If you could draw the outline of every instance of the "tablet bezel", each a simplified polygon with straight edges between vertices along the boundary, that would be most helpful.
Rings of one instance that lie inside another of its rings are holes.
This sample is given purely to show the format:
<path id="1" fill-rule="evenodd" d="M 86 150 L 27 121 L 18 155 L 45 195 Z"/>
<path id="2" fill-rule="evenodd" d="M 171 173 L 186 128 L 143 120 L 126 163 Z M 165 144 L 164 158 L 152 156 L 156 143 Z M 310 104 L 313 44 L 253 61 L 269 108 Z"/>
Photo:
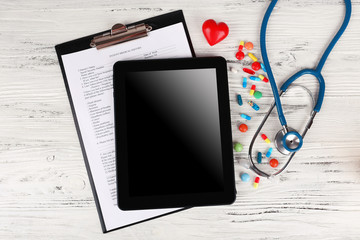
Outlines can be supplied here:
<path id="1" fill-rule="evenodd" d="M 209 205 L 230 204 L 235 201 L 236 196 L 233 155 L 231 122 L 230 113 L 228 84 L 226 60 L 221 57 L 205 57 L 201 58 L 188 58 L 168 59 L 146 60 L 120 61 L 114 64 L 113 74 L 114 102 L 114 106 L 116 150 L 116 170 L 118 201 L 118 205 L 121 210 L 132 210 L 201 206 Z M 216 75 L 221 142 L 224 185 L 224 192 L 209 192 L 182 194 L 147 196 L 129 196 L 129 177 L 128 173 L 127 140 L 126 134 L 127 130 L 126 119 L 126 108 L 125 97 L 126 91 L 124 85 L 124 72 L 154 71 L 169 70 L 198 69 L 204 69 L 207 68 L 212 68 L 216 69 Z"/>

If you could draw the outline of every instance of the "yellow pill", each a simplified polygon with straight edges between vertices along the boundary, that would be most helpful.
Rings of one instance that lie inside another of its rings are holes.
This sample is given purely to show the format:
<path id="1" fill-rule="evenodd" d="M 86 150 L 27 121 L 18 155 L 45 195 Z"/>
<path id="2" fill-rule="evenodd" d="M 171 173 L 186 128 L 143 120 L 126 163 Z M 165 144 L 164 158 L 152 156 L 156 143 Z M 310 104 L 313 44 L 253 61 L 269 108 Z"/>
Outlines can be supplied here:
<path id="1" fill-rule="evenodd" d="M 258 60 L 252 53 L 248 53 L 248 56 L 255 62 Z"/>
<path id="2" fill-rule="evenodd" d="M 258 187 L 258 183 L 253 183 L 253 186 L 256 190 Z"/>
<path id="3" fill-rule="evenodd" d="M 272 142 L 267 138 L 266 140 L 265 138 L 265 142 L 269 144 Z"/>
<path id="4" fill-rule="evenodd" d="M 240 43 L 238 49 L 240 51 L 242 51 L 244 46 L 244 41 L 240 41 Z"/>

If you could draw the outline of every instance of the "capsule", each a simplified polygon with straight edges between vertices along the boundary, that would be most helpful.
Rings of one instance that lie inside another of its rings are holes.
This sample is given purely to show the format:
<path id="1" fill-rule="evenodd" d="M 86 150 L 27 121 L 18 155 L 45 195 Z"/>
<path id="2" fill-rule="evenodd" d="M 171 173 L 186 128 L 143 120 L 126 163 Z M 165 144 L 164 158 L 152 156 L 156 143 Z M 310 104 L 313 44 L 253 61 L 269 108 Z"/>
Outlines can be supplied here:
<path id="1" fill-rule="evenodd" d="M 251 117 L 245 114 L 243 114 L 239 115 L 243 118 L 247 120 L 251 120 Z"/>
<path id="2" fill-rule="evenodd" d="M 256 111 L 258 111 L 260 108 L 257 104 L 252 101 L 248 101 L 248 104 Z"/>
<path id="3" fill-rule="evenodd" d="M 262 63 L 260 63 L 261 69 L 266 73 L 267 72 L 264 64 Z"/>
<path id="4" fill-rule="evenodd" d="M 260 152 L 258 152 L 257 157 L 257 162 L 260 164 L 262 161 L 262 153 Z"/>
<path id="5" fill-rule="evenodd" d="M 267 78 L 262 75 L 257 76 L 263 81 L 266 82 L 270 81 L 267 79 Z"/>
<path id="6" fill-rule="evenodd" d="M 253 186 L 256 190 L 258 187 L 258 186 L 260 179 L 259 177 L 256 177 L 253 184 Z"/>
<path id="7" fill-rule="evenodd" d="M 251 95 L 249 96 L 253 96 L 256 88 L 256 85 L 252 85 L 251 89 L 249 94 Z"/>
<path id="8" fill-rule="evenodd" d="M 247 68 L 243 68 L 243 71 L 251 75 L 254 75 L 256 73 L 252 70 Z"/>
<path id="9" fill-rule="evenodd" d="M 238 46 L 238 51 L 242 51 L 244 47 L 244 41 L 240 41 L 239 48 Z"/>
<path id="10" fill-rule="evenodd" d="M 270 147 L 266 154 L 266 156 L 268 159 L 271 155 L 273 150 L 274 149 Z"/>
<path id="11" fill-rule="evenodd" d="M 237 96 L 238 103 L 241 107 L 243 104 L 242 98 L 240 94 L 237 95 Z"/>
<path id="12" fill-rule="evenodd" d="M 243 83 L 242 84 L 243 88 L 246 88 L 247 86 L 247 78 L 245 77 L 243 77 Z"/>
<path id="13" fill-rule="evenodd" d="M 257 62 L 258 59 L 251 53 L 248 53 L 248 56 L 255 62 Z"/>
<path id="14" fill-rule="evenodd" d="M 255 81 L 260 81 L 262 80 L 258 77 L 254 76 L 250 76 L 249 79 Z"/>
<path id="15" fill-rule="evenodd" d="M 264 134 L 261 135 L 261 136 L 264 141 L 269 144 L 270 142 L 271 144 L 271 142 L 268 137 Z"/>

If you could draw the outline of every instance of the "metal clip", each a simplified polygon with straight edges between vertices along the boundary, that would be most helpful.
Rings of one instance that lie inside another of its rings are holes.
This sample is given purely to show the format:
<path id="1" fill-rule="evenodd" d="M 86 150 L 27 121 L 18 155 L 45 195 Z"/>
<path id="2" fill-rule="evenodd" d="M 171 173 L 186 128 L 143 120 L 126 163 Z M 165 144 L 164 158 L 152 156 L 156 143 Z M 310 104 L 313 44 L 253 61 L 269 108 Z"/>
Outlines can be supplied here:
<path id="1" fill-rule="evenodd" d="M 115 24 L 111 29 L 111 31 L 98 36 L 95 36 L 90 43 L 90 47 L 95 47 L 99 50 L 100 49 L 120 43 L 128 41 L 147 36 L 148 32 L 152 30 L 152 27 L 146 24 L 142 23 L 143 24 L 134 25 L 127 27 L 125 25 L 121 24 Z"/>

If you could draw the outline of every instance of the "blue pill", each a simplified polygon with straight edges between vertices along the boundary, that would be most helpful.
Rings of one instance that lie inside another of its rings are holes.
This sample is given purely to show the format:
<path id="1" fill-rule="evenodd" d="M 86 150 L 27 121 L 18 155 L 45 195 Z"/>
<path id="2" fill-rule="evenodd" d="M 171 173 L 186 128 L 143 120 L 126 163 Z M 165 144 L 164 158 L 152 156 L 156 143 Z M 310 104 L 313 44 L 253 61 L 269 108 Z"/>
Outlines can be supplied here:
<path id="1" fill-rule="evenodd" d="M 271 155 L 273 150 L 273 148 L 269 148 L 268 153 L 267 151 L 266 156 L 268 159 Z"/>
<path id="2" fill-rule="evenodd" d="M 256 111 L 258 111 L 260 108 L 257 104 L 252 101 L 248 101 L 248 104 Z"/>
<path id="3" fill-rule="evenodd" d="M 243 88 L 246 88 L 247 86 L 247 78 L 245 77 L 243 77 Z"/>
<path id="4" fill-rule="evenodd" d="M 252 76 L 248 77 L 250 78 L 250 80 L 256 81 L 260 81 L 262 80 L 258 77 Z"/>
<path id="5" fill-rule="evenodd" d="M 250 179 L 250 177 L 248 173 L 242 173 L 240 176 L 241 180 L 244 182 L 248 182 Z"/>
<path id="6" fill-rule="evenodd" d="M 262 161 L 262 153 L 260 152 L 258 152 L 257 161 L 259 163 L 263 162 Z"/>
<path id="7" fill-rule="evenodd" d="M 243 104 L 242 98 L 240 94 L 237 95 L 237 96 L 238 103 L 241 107 Z"/>
<path id="8" fill-rule="evenodd" d="M 239 115 L 243 118 L 247 120 L 251 120 L 251 117 L 245 114 L 243 114 Z"/>
<path id="9" fill-rule="evenodd" d="M 266 73 L 267 72 L 265 67 L 263 63 L 260 63 L 261 67 L 262 70 Z"/>

